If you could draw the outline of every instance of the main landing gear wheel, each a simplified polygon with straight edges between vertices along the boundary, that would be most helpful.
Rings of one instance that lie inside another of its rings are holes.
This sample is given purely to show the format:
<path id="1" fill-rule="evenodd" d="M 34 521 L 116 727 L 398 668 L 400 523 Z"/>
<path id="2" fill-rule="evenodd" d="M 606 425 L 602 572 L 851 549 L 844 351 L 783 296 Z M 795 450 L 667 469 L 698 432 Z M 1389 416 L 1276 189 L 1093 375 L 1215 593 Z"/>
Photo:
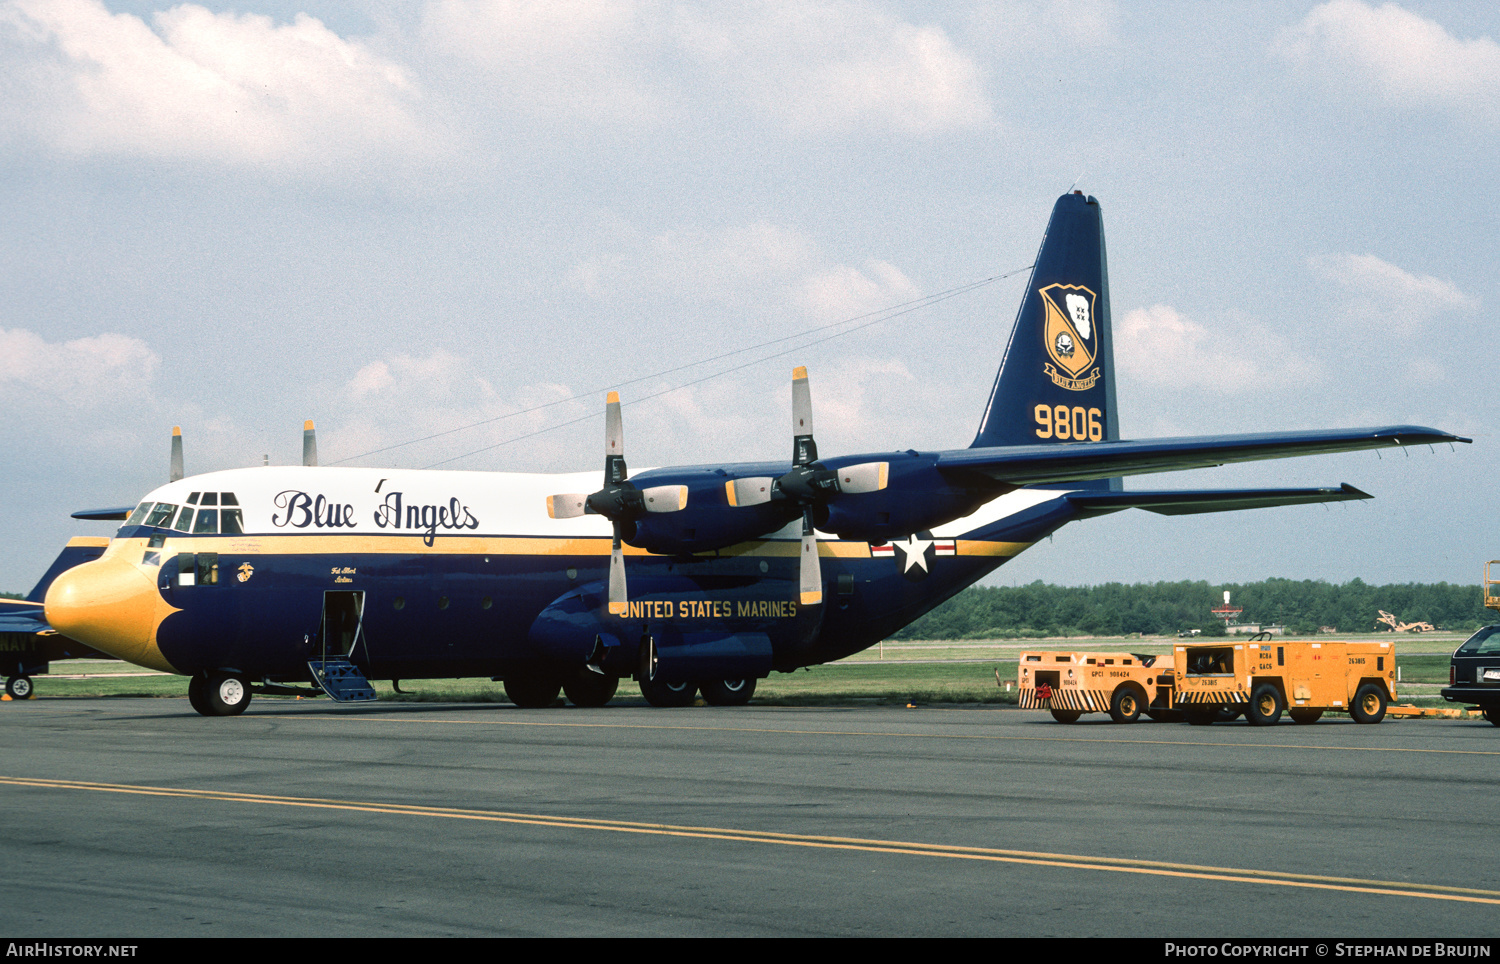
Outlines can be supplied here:
<path id="1" fill-rule="evenodd" d="M 739 679 L 699 681 L 698 688 L 705 702 L 712 706 L 742 706 L 749 702 L 755 691 L 757 683 L 756 678 L 744 678 Z"/>
<path id="2" fill-rule="evenodd" d="M 1260 726 L 1273 725 L 1278 722 L 1285 707 L 1279 690 L 1272 683 L 1263 683 L 1255 688 L 1245 712 L 1246 718 L 1251 725 Z"/>
<path id="3" fill-rule="evenodd" d="M 504 679 L 503 686 L 507 697 L 518 707 L 532 709 L 549 707 L 556 701 L 562 686 L 557 680 L 523 676 Z"/>
<path id="4" fill-rule="evenodd" d="M 32 697 L 34 690 L 31 678 L 25 674 L 7 678 L 4 691 L 14 700 L 24 700 Z"/>
<path id="5" fill-rule="evenodd" d="M 1080 711 L 1057 709 L 1052 709 L 1050 712 L 1056 722 L 1068 724 L 1074 723 L 1083 715 Z"/>
<path id="6" fill-rule="evenodd" d="M 587 669 L 582 669 L 571 679 L 563 683 L 562 688 L 569 702 L 577 707 L 590 708 L 604 707 L 616 693 L 619 681 L 616 677 L 602 675 Z"/>
<path id="7" fill-rule="evenodd" d="M 189 701 L 197 712 L 205 716 L 232 716 L 241 714 L 251 701 L 252 694 L 245 677 L 236 674 L 214 673 L 207 677 L 195 676 L 189 680 Z"/>
<path id="8" fill-rule="evenodd" d="M 1142 711 L 1142 701 L 1139 694 L 1132 686 L 1122 685 L 1116 689 L 1111 699 L 1110 716 L 1115 723 L 1133 723 L 1137 721 Z"/>
<path id="9" fill-rule="evenodd" d="M 692 704 L 697 693 L 697 684 L 690 682 L 669 683 L 661 680 L 640 679 L 639 685 L 642 695 L 650 705 L 660 708 L 685 707 Z"/>
<path id="10" fill-rule="evenodd" d="M 1350 715 L 1357 723 L 1372 724 L 1381 722 L 1387 710 L 1387 700 L 1384 688 L 1376 684 L 1368 683 L 1359 688 L 1349 708 Z"/>
<path id="11" fill-rule="evenodd" d="M 1297 708 L 1292 708 L 1288 710 L 1288 714 L 1294 723 L 1299 724 L 1310 724 L 1316 722 L 1323 714 L 1323 710 L 1319 709 Z"/>

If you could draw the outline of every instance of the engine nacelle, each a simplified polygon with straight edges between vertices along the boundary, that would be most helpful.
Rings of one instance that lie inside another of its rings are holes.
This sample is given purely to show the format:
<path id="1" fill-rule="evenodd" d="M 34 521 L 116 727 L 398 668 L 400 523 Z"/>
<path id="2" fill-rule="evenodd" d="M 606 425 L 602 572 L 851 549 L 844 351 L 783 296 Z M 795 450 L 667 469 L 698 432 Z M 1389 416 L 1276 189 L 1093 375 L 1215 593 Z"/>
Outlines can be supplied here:
<path id="1" fill-rule="evenodd" d="M 935 468 L 936 457 L 910 452 L 882 456 L 889 464 L 886 487 L 880 491 L 838 496 L 816 515 L 818 528 L 837 534 L 842 539 L 877 542 L 903 538 L 913 533 L 928 530 L 968 515 L 998 494 L 993 488 L 979 489 L 956 484 Z M 831 468 L 870 460 L 865 457 L 823 460 Z"/>
<path id="2" fill-rule="evenodd" d="M 687 505 L 679 511 L 648 514 L 635 520 L 633 532 L 626 531 L 624 538 L 628 544 L 656 554 L 673 555 L 707 552 L 763 537 L 782 528 L 802 514 L 794 503 L 776 502 L 747 506 L 731 506 L 724 486 L 736 476 L 716 468 L 643 473 L 632 480 L 641 486 L 684 485 L 688 488 Z"/>

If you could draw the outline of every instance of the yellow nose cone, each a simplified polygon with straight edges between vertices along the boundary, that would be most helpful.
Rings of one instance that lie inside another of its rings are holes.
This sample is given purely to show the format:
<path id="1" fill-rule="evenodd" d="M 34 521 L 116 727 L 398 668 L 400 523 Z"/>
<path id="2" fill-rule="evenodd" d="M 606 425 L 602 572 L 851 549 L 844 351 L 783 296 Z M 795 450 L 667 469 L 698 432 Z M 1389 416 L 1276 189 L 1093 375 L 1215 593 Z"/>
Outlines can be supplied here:
<path id="1" fill-rule="evenodd" d="M 156 640 L 157 628 L 166 616 L 178 610 L 163 599 L 152 578 L 140 569 L 116 556 L 107 555 L 61 573 L 48 589 L 44 603 L 47 622 L 62 635 L 127 661 L 163 671 L 176 672 L 159 651 Z"/>

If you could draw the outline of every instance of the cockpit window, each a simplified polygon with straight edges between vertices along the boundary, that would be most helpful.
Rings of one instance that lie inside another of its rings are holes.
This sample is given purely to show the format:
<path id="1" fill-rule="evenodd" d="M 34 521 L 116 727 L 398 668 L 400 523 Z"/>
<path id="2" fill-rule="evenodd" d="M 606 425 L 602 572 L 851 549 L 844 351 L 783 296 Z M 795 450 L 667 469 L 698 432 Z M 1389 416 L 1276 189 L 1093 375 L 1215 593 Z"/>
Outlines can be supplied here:
<path id="1" fill-rule="evenodd" d="M 126 521 L 124 525 L 129 526 L 139 525 L 153 504 L 150 501 L 139 504 Z"/>
<path id="2" fill-rule="evenodd" d="M 226 508 L 221 511 L 221 524 L 220 531 L 224 534 L 243 534 L 243 528 L 241 510 L 237 508 Z"/>
<path id="3" fill-rule="evenodd" d="M 199 509 L 193 530 L 194 534 L 211 534 L 217 532 L 218 511 L 214 509 Z"/>
<path id="4" fill-rule="evenodd" d="M 203 498 L 199 504 L 203 506 L 218 506 L 218 493 L 208 492 L 203 494 Z"/>
<path id="5" fill-rule="evenodd" d="M 178 507 L 174 504 L 164 503 L 157 503 L 146 518 L 144 525 L 151 526 L 163 526 L 168 524 Z"/>
<path id="6" fill-rule="evenodd" d="M 233 493 L 221 493 L 220 496 L 221 499 L 220 504 L 223 506 L 238 506 L 239 504 L 236 497 Z"/>
<path id="7" fill-rule="evenodd" d="M 189 504 L 194 505 L 198 504 L 201 494 L 200 492 L 192 492 L 188 497 L 186 501 Z"/>
<path id="8" fill-rule="evenodd" d="M 178 516 L 175 524 L 173 528 L 179 531 L 186 532 L 191 532 L 192 524 L 194 514 L 194 510 L 190 505 L 182 509 Z"/>

